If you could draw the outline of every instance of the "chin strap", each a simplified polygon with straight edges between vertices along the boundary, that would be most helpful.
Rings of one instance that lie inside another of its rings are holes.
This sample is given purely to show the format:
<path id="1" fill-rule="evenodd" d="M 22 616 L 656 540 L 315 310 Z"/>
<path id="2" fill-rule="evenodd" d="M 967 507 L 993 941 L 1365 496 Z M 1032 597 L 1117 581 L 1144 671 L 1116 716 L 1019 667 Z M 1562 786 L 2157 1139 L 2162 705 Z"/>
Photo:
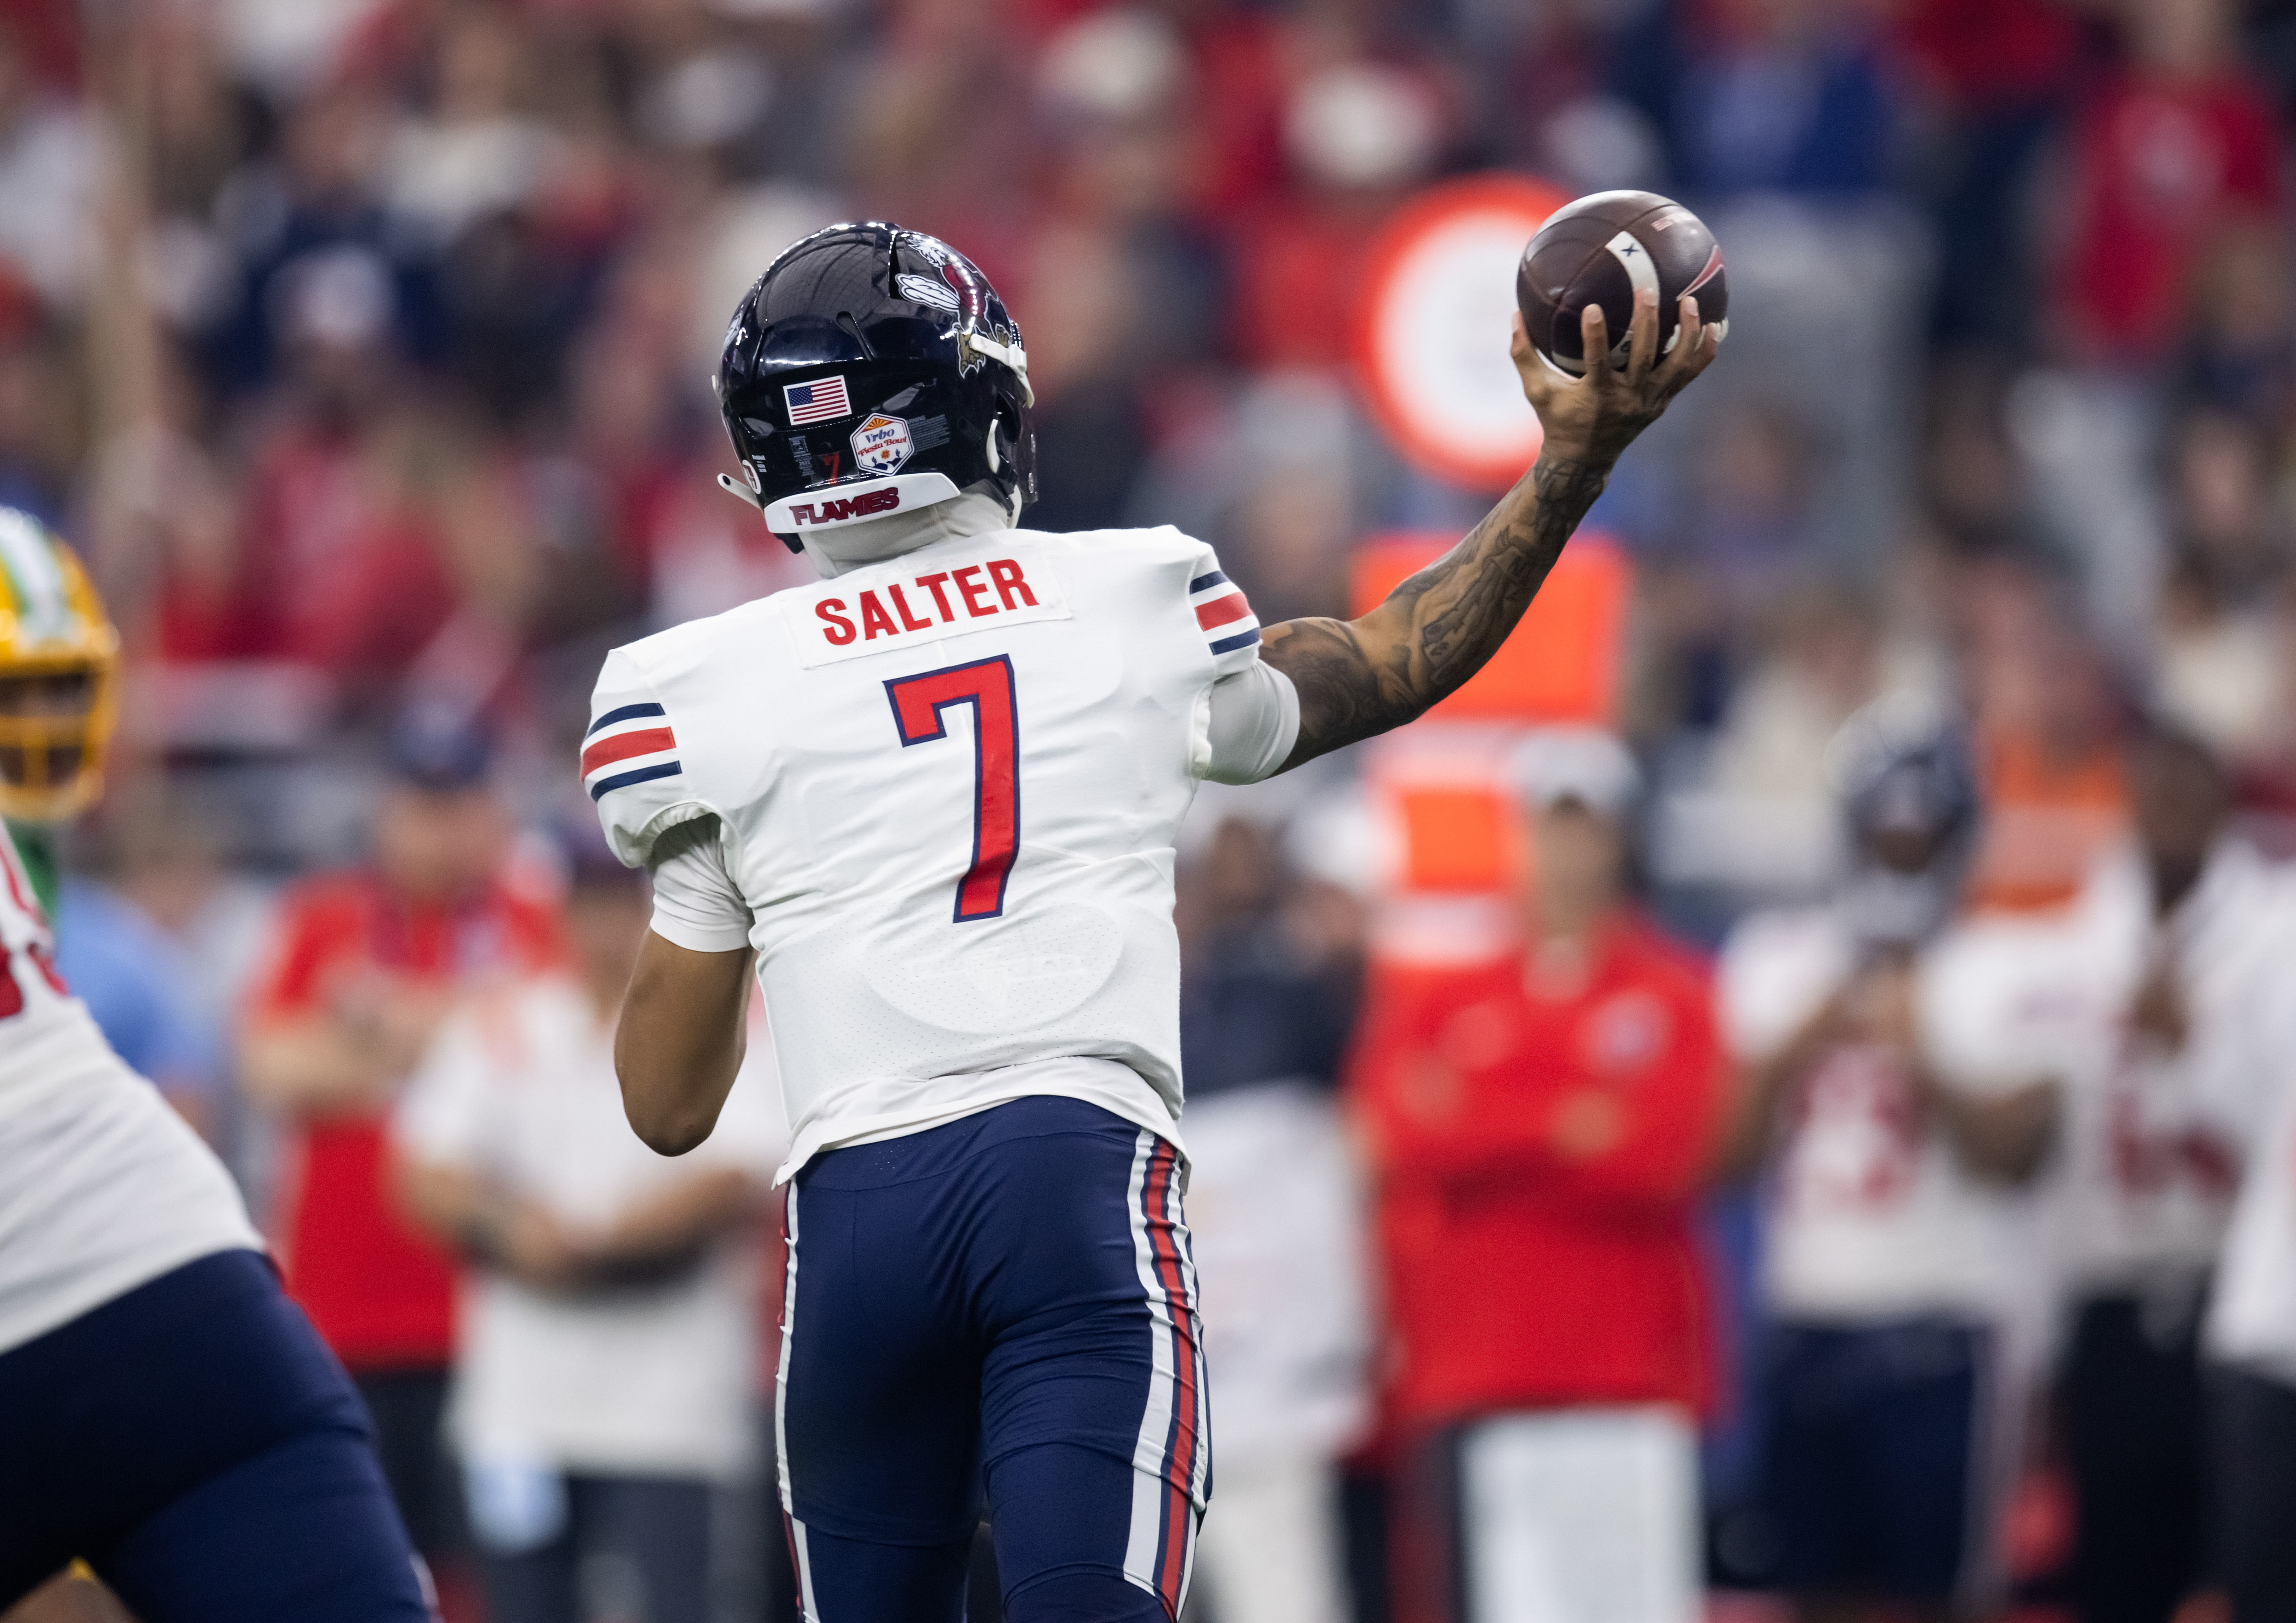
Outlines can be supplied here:
<path id="1" fill-rule="evenodd" d="M 722 473 L 716 476 L 716 481 L 722 489 L 739 499 L 761 514 L 765 506 L 762 497 L 745 485 Z"/>
<path id="2" fill-rule="evenodd" d="M 999 362 L 1013 373 L 1021 385 L 1025 406 L 1034 406 L 1033 389 L 1028 375 L 1028 361 L 1024 348 L 1019 344 L 1007 344 L 989 336 L 973 326 L 968 325 L 960 330 L 958 336 L 960 360 L 968 348 L 981 356 Z"/>

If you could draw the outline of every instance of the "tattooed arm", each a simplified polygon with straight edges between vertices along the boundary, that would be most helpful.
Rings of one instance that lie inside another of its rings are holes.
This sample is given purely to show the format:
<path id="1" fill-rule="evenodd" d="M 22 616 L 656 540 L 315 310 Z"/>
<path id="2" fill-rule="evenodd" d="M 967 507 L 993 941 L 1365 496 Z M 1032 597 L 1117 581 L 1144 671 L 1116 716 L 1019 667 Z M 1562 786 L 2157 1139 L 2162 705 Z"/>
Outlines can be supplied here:
<path id="1" fill-rule="evenodd" d="M 1541 454 L 1533 467 L 1455 549 L 1398 586 L 1380 606 L 1358 619 L 1303 619 L 1274 626 L 1265 635 L 1261 656 L 1292 679 L 1300 701 L 1300 736 L 1284 768 L 1413 720 L 1480 670 L 1512 631 L 1625 448 L 1711 360 L 1717 346 L 1699 320 L 1695 299 L 1683 299 L 1678 341 L 1662 363 L 1656 355 L 1656 294 L 1644 293 L 1632 319 L 1628 365 L 1622 372 L 1601 366 L 1582 380 L 1565 379 L 1536 357 L 1518 316 L 1510 352 L 1545 432 Z M 1605 321 L 1599 306 L 1589 305 L 1582 318 L 1583 354 L 1600 357 L 1610 352 Z"/>

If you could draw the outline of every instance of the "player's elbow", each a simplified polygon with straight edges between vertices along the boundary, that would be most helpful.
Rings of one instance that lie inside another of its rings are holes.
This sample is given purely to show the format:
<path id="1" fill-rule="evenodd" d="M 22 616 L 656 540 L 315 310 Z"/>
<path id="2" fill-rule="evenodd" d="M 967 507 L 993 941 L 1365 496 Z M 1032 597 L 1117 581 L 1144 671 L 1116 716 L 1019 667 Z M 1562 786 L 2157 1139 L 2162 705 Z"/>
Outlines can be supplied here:
<path id="1" fill-rule="evenodd" d="M 638 1135 L 655 1153 L 670 1158 L 683 1156 L 707 1140 L 710 1128 L 705 1125 L 684 1123 L 652 1130 L 641 1127 Z"/>
<path id="2" fill-rule="evenodd" d="M 704 1111 L 660 1096 L 660 1091 L 635 1086 L 627 1073 L 621 1080 L 626 1115 L 636 1135 L 654 1152 L 668 1158 L 685 1155 L 706 1141 L 714 1127 L 716 1111 Z"/>
<path id="3" fill-rule="evenodd" d="M 682 1156 L 706 1141 L 714 1127 L 721 1097 L 714 1102 L 686 1084 L 687 1078 L 676 1069 L 650 1064 L 626 1052 L 617 1057 L 617 1071 L 627 1121 L 637 1136 L 659 1154 L 670 1157 Z"/>

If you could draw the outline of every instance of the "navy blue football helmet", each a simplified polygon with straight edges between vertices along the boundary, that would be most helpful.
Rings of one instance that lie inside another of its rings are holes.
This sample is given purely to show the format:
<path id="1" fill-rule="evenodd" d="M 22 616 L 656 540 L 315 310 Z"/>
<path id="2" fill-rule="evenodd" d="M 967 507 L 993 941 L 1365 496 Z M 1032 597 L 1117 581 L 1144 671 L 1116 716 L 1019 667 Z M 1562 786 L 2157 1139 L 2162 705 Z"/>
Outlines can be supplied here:
<path id="1" fill-rule="evenodd" d="M 1868 946 L 1914 946 L 1942 927 L 1959 903 L 1980 830 L 1982 805 L 1976 771 L 1962 728 L 1921 702 L 1884 699 L 1873 702 L 1849 719 L 1832 746 L 1833 765 L 1849 848 L 1849 868 L 1836 900 L 1853 935 Z"/>
<path id="2" fill-rule="evenodd" d="M 720 476 L 721 485 L 755 504 L 793 552 L 800 533 L 927 507 L 983 483 L 1013 511 L 1036 498 L 1032 397 L 1021 331 L 988 281 L 969 259 L 936 238 L 885 222 L 835 225 L 800 240 L 774 260 L 734 312 L 716 381 L 721 411 L 750 488 Z"/>

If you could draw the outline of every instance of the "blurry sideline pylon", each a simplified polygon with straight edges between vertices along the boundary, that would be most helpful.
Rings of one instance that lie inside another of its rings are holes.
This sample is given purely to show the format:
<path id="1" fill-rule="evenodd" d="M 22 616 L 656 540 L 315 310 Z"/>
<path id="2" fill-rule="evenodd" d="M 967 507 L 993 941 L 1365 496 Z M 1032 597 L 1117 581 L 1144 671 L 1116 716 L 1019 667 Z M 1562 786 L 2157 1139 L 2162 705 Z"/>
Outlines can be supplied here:
<path id="1" fill-rule="evenodd" d="M 1631 561 L 1608 537 L 1582 533 L 1570 543 L 1521 622 L 1481 672 L 1418 721 L 1374 742 L 1365 766 L 1365 789 L 1385 870 L 1375 877 L 1372 953 L 1382 962 L 1427 964 L 1477 961 L 1505 951 L 1516 936 L 1514 893 L 1525 867 L 1536 859 L 1521 835 L 1521 819 L 1503 776 L 1508 756 L 1528 730 L 1551 725 L 1611 725 L 1616 712 L 1624 635 L 1633 583 Z M 1456 544 L 1449 537 L 1403 534 L 1380 537 L 1356 555 L 1352 587 L 1356 613 L 1365 612 L 1409 575 Z"/>

